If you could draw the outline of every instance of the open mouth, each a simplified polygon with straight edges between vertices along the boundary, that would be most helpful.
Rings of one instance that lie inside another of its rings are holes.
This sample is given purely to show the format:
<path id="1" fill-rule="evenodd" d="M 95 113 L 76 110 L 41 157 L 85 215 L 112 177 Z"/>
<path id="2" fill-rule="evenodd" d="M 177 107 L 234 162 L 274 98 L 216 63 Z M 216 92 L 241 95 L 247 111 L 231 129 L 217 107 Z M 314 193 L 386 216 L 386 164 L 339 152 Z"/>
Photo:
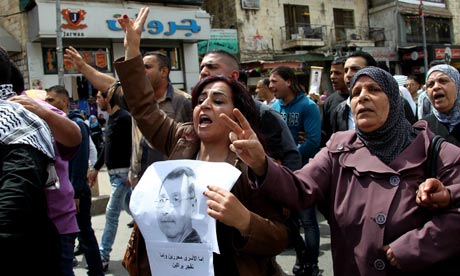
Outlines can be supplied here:
<path id="1" fill-rule="evenodd" d="M 361 108 L 357 113 L 357 115 L 364 113 L 371 112 L 374 110 L 367 108 Z"/>
<path id="2" fill-rule="evenodd" d="M 433 97 L 435 100 L 445 97 L 445 95 L 440 93 L 438 94 L 434 94 Z"/>
<path id="3" fill-rule="evenodd" d="M 201 115 L 199 119 L 199 125 L 207 125 L 212 123 L 212 121 L 209 116 L 205 115 Z"/>

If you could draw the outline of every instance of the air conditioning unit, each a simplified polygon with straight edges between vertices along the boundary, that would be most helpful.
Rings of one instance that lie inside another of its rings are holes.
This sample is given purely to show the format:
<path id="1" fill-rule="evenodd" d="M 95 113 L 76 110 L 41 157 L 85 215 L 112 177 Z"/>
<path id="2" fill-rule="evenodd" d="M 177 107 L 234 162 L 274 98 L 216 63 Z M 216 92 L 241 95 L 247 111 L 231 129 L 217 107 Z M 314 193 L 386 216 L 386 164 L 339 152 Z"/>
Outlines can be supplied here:
<path id="1" fill-rule="evenodd" d="M 361 40 L 361 35 L 359 33 L 357 29 L 346 29 L 346 39 L 349 40 Z"/>
<path id="2" fill-rule="evenodd" d="M 315 30 L 313 29 L 309 26 L 305 26 L 303 27 L 299 27 L 298 30 L 301 37 L 306 38 L 313 38 L 315 35 Z"/>

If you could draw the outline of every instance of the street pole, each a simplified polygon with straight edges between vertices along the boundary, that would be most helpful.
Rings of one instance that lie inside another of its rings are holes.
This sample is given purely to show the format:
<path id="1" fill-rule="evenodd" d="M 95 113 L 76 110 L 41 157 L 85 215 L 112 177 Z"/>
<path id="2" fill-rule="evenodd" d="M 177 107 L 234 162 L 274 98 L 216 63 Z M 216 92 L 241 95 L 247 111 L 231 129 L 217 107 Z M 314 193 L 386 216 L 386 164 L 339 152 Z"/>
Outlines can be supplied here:
<path id="1" fill-rule="evenodd" d="M 426 38 L 425 23 L 423 11 L 423 4 L 422 0 L 420 0 L 419 12 L 420 18 L 421 16 L 422 32 L 423 47 L 424 55 L 424 75 L 426 78 L 426 74 L 428 70 L 427 48 L 426 42 Z"/>
<path id="2" fill-rule="evenodd" d="M 60 0 L 56 0 L 56 49 L 57 63 L 58 75 L 59 85 L 64 85 L 64 75 L 63 56 L 62 41 L 61 20 L 61 9 Z"/>

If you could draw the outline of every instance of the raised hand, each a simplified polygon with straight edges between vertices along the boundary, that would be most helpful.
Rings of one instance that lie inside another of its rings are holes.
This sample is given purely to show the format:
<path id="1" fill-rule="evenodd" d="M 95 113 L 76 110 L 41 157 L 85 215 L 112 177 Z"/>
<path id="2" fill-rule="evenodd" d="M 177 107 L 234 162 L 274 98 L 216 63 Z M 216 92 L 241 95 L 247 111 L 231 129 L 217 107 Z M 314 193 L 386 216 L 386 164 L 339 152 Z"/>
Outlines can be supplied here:
<path id="1" fill-rule="evenodd" d="M 86 65 L 86 62 L 85 62 L 80 54 L 74 47 L 70 46 L 66 49 L 65 48 L 64 58 L 72 63 L 75 69 L 81 72 L 83 67 Z"/>
<path id="2" fill-rule="evenodd" d="M 240 111 L 235 108 L 233 114 L 238 122 L 235 121 L 223 113 L 219 116 L 230 130 L 229 138 L 231 142 L 230 149 L 238 155 L 238 157 L 252 169 L 256 175 L 261 176 L 265 175 L 267 163 L 265 152 L 262 145 L 258 139 L 256 134 L 252 129 L 249 123 Z"/>
<path id="3" fill-rule="evenodd" d="M 140 43 L 143 27 L 149 13 L 149 7 L 142 7 L 139 12 L 137 17 L 134 21 L 125 14 L 122 18 L 118 18 L 118 22 L 125 32 L 124 44 L 125 50 L 125 60 L 128 60 L 137 56 L 140 55 Z"/>
<path id="4" fill-rule="evenodd" d="M 451 198 L 449 190 L 444 186 L 442 182 L 437 179 L 433 178 L 429 178 L 424 182 L 420 184 L 416 194 L 416 203 L 421 206 L 430 209 L 438 209 L 442 208 L 447 207 L 450 203 Z"/>

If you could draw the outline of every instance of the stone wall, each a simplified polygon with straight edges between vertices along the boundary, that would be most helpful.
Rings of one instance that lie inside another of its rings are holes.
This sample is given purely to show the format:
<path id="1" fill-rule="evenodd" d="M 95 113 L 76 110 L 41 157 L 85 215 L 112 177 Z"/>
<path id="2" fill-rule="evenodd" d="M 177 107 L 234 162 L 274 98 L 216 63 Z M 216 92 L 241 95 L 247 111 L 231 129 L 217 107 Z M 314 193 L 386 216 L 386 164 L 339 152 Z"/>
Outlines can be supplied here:
<path id="1" fill-rule="evenodd" d="M 212 28 L 237 28 L 240 50 L 241 61 L 245 61 L 261 59 L 267 59 L 275 53 L 282 53 L 283 49 L 281 47 L 283 30 L 279 27 L 285 27 L 284 10 L 284 4 L 297 5 L 305 5 L 309 7 L 310 19 L 310 23 L 314 25 L 325 25 L 327 30 L 326 39 L 330 39 L 330 33 L 333 27 L 333 8 L 350 9 L 354 10 L 354 15 L 356 27 L 368 27 L 367 12 L 367 4 L 366 0 L 324 0 L 320 1 L 316 0 L 280 0 L 276 1 L 268 0 L 260 0 L 260 9 L 256 10 L 241 9 L 241 0 L 225 1 L 205 0 L 203 8 L 213 16 Z M 331 46 L 329 42 L 326 45 Z"/>
<path id="2" fill-rule="evenodd" d="M 23 74 L 25 83 L 25 88 L 28 89 L 29 87 L 29 83 L 27 61 L 27 52 L 25 51 L 27 42 L 27 12 L 19 12 L 19 6 L 18 1 L 13 1 L 16 3 L 11 4 L 12 1 L 7 0 L 0 0 L 0 14 L 2 15 L 0 18 L 0 26 L 20 43 L 23 52 L 14 53 L 10 53 L 10 58 L 16 65 Z"/>

